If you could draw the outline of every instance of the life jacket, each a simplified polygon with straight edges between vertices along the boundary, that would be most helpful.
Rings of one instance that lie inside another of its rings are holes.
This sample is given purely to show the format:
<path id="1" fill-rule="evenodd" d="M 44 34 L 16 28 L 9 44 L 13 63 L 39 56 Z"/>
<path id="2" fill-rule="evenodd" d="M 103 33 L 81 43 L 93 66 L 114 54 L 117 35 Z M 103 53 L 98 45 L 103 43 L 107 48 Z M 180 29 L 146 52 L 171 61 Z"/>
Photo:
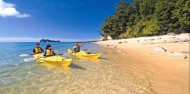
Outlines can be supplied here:
<path id="1" fill-rule="evenodd" d="M 40 48 L 35 48 L 35 54 L 42 53 L 42 49 L 39 47 Z"/>
<path id="2" fill-rule="evenodd" d="M 75 52 L 80 52 L 80 46 L 75 46 L 74 49 Z"/>
<path id="3" fill-rule="evenodd" d="M 51 50 L 47 49 L 46 52 L 46 56 L 53 56 L 53 50 Z"/>

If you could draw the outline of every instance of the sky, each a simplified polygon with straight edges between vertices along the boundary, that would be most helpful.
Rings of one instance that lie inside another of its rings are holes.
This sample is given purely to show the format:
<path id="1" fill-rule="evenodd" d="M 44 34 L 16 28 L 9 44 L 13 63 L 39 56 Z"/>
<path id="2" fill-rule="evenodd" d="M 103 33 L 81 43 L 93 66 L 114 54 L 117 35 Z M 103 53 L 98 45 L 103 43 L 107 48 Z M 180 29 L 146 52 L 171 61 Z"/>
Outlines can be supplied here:
<path id="1" fill-rule="evenodd" d="M 34 41 L 34 42 L 38 41 L 43 38 L 53 39 L 57 40 L 66 41 L 78 41 L 93 40 L 100 39 L 100 35 L 99 35 L 98 31 L 103 23 L 107 17 L 114 14 L 116 7 L 116 6 L 120 0 L 0 0 L 0 42 L 30 42 Z M 132 0 L 127 0 L 130 1 Z"/>

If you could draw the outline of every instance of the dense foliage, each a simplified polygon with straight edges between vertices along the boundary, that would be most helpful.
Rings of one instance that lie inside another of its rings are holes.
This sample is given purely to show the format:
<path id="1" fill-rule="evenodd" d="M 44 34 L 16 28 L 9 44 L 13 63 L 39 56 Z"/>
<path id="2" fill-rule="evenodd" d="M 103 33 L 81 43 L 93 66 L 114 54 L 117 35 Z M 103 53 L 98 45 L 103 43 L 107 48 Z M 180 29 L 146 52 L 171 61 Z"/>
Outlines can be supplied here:
<path id="1" fill-rule="evenodd" d="M 101 27 L 99 31 L 101 35 L 106 36 L 104 35 L 109 35 L 113 38 L 115 39 L 120 38 L 124 38 L 135 37 L 146 36 L 157 35 L 166 34 L 169 32 L 177 33 L 190 32 L 190 0 L 135 0 L 131 3 L 126 2 L 125 0 L 121 0 L 117 6 L 117 8 L 115 14 L 107 18 Z"/>

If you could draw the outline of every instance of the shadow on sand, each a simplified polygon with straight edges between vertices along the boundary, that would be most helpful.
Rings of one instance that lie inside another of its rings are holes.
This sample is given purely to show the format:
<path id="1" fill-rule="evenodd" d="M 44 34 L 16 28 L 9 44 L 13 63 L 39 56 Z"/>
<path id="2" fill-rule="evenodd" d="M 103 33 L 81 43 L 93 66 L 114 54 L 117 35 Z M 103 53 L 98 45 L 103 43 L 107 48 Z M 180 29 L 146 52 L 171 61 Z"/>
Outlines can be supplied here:
<path id="1" fill-rule="evenodd" d="M 86 70 L 86 68 L 84 68 L 76 64 L 72 63 L 70 66 L 70 68 L 77 69 Z"/>
<path id="2" fill-rule="evenodd" d="M 102 57 L 98 58 L 104 60 L 109 60 L 109 59 Z"/>

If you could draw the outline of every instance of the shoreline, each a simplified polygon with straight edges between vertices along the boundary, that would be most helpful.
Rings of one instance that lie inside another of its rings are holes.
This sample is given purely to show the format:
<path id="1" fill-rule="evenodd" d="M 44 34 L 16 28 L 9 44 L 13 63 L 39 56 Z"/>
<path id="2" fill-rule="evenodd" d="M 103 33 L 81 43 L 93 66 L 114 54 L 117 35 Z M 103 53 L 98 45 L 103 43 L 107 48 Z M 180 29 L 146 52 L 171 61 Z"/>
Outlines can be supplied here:
<path id="1" fill-rule="evenodd" d="M 136 58 L 144 63 L 146 63 L 148 69 L 147 70 L 151 72 L 152 76 L 150 77 L 151 81 L 152 88 L 156 93 L 161 94 L 165 93 L 170 94 L 188 94 L 189 92 L 189 67 L 190 53 L 189 49 L 190 37 L 189 39 L 190 34 L 188 33 L 184 33 L 186 34 L 174 35 L 165 35 L 161 36 L 145 37 L 126 39 L 114 40 L 103 41 L 95 42 L 99 45 L 103 47 L 120 51 L 121 53 L 127 57 L 131 57 Z"/>

